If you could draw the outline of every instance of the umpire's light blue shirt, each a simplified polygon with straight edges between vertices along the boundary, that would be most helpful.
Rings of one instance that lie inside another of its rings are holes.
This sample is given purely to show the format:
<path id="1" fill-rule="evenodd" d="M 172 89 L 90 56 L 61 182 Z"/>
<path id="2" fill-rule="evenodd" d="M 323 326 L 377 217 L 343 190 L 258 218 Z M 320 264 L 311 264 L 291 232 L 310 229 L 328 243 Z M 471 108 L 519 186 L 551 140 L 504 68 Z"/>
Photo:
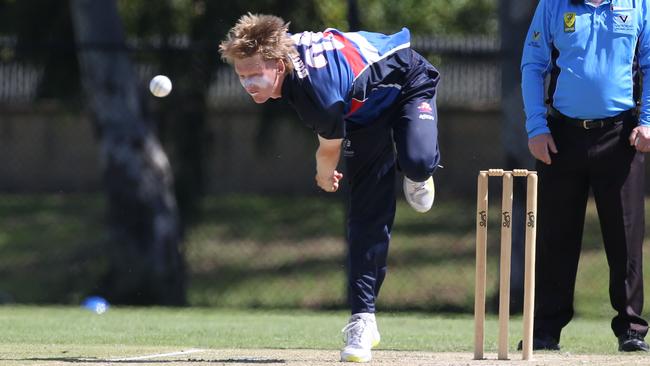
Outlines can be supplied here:
<path id="1" fill-rule="evenodd" d="M 553 106 L 566 116 L 582 119 L 592 119 L 610 117 L 634 107 L 633 92 L 633 61 L 636 49 L 640 69 L 645 76 L 650 66 L 650 49 L 649 0 L 605 0 L 598 8 L 585 0 L 577 5 L 572 0 L 540 0 L 525 41 L 521 65 L 523 98 L 527 118 L 526 127 L 529 138 L 549 131 L 546 119 L 547 109 L 544 102 L 544 76 L 553 69 L 552 50 L 557 49 L 555 64 L 559 70 L 553 96 Z M 643 78 L 640 121 L 641 125 L 650 125 L 650 76 Z"/>

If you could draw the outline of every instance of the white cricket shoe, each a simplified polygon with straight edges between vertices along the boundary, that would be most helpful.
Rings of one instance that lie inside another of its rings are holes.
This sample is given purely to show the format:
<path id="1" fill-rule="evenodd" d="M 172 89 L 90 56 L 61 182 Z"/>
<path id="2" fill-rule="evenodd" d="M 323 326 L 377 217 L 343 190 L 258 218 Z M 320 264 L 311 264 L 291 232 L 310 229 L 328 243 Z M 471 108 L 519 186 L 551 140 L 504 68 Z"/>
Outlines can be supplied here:
<path id="1" fill-rule="evenodd" d="M 434 182 L 432 177 L 423 182 L 415 182 L 404 176 L 403 186 L 405 197 L 410 206 L 418 212 L 423 213 L 429 211 L 432 206 L 434 200 L 435 192 Z"/>
<path id="2" fill-rule="evenodd" d="M 358 313 L 352 315 L 348 323 L 343 329 L 345 346 L 341 351 L 341 361 L 348 362 L 369 362 L 371 359 L 371 349 L 380 343 L 380 338 L 374 314 L 370 313 Z"/>

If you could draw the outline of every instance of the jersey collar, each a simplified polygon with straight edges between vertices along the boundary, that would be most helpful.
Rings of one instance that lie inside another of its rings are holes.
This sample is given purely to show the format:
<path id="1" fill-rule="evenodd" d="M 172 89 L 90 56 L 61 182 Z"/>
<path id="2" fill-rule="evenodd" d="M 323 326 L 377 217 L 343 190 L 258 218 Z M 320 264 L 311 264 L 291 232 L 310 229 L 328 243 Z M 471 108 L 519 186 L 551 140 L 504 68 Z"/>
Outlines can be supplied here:
<path id="1" fill-rule="evenodd" d="M 598 6 L 601 6 L 607 4 L 611 4 L 612 2 L 612 0 L 605 0 Z M 584 0 L 584 4 L 587 5 L 594 7 L 596 6 L 593 4 L 588 0 Z"/>

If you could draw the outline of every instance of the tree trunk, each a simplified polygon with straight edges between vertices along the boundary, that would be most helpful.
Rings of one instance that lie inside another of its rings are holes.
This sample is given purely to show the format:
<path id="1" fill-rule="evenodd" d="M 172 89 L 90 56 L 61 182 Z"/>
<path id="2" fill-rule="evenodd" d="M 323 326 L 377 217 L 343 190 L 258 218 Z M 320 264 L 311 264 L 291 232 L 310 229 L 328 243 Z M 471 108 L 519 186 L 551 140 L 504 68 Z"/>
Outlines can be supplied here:
<path id="1" fill-rule="evenodd" d="M 359 10 L 357 0 L 348 0 L 348 19 L 349 31 L 357 31 L 361 30 L 361 22 Z"/>
<path id="2" fill-rule="evenodd" d="M 108 237 L 110 248 L 110 268 L 103 290 L 104 295 L 112 302 L 126 304 L 138 304 L 181 305 L 185 303 L 185 274 L 182 254 L 180 229 L 170 164 L 155 133 L 153 125 L 144 114 L 137 75 L 128 57 L 124 33 L 115 0 L 71 0 L 71 10 L 82 81 L 93 117 L 99 143 L 101 168 L 107 194 L 108 216 Z"/>

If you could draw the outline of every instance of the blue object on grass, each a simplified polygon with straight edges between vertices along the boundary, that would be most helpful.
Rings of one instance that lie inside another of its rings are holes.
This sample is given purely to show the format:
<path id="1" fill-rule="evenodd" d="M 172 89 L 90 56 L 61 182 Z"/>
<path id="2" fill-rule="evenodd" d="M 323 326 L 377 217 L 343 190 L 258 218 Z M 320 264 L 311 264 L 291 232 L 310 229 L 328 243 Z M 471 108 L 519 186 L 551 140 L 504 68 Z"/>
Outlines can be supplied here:
<path id="1" fill-rule="evenodd" d="M 97 314 L 103 314 L 108 310 L 109 306 L 108 302 L 104 298 L 97 296 L 92 296 L 85 299 L 82 303 L 83 307 L 96 313 Z"/>

